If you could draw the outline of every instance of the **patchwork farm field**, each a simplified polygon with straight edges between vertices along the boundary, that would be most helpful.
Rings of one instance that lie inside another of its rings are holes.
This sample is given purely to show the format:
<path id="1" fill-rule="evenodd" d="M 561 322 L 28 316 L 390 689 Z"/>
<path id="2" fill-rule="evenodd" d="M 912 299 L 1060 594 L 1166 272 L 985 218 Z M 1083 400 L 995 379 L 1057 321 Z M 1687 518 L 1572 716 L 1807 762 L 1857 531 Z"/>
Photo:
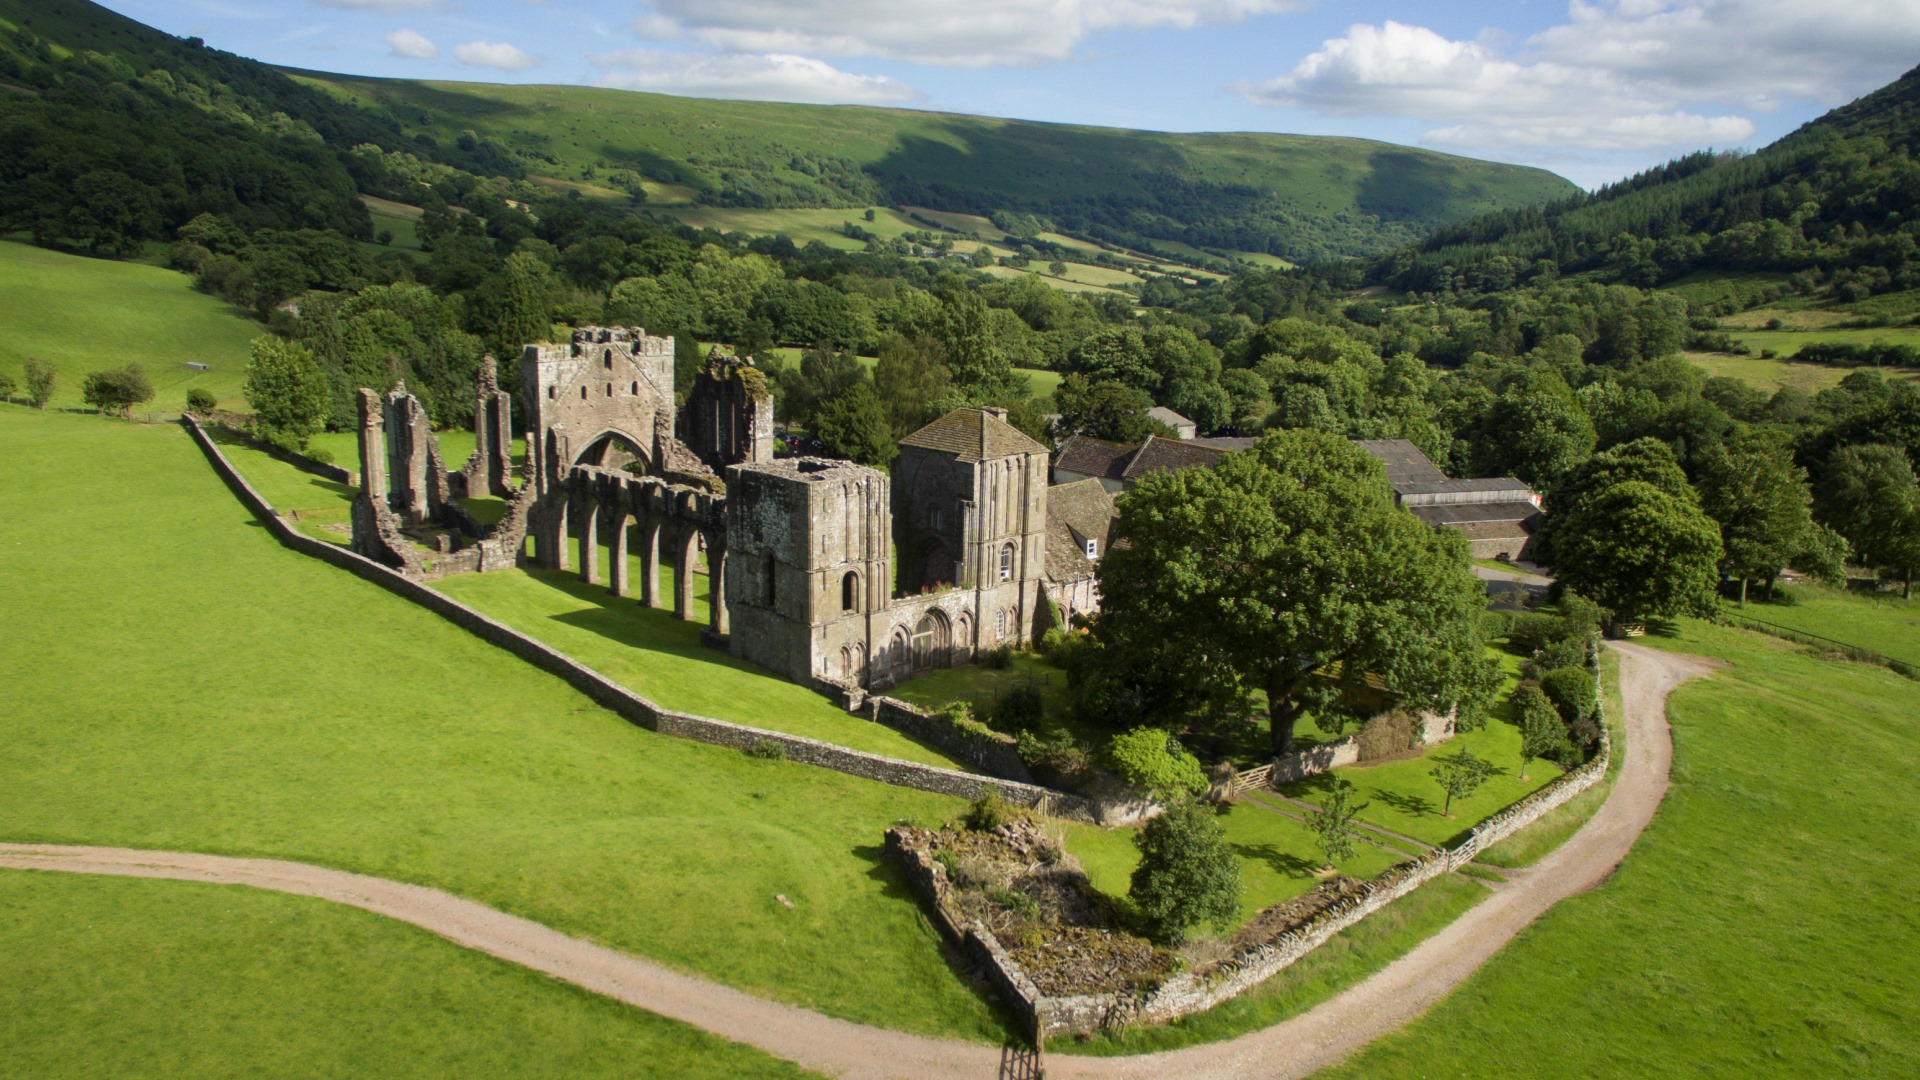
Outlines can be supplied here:
<path id="1" fill-rule="evenodd" d="M 1920 930 L 1908 900 L 1920 886 L 1920 800 L 1907 785 L 1885 781 L 1920 769 L 1920 685 L 1877 667 L 1821 660 L 1778 640 L 1687 620 L 1676 637 L 1641 639 L 1656 647 L 1721 658 L 1728 669 L 1677 689 L 1668 704 L 1675 745 L 1672 789 L 1630 857 L 1604 886 L 1555 907 L 1426 1016 L 1330 1073 L 1339 1077 L 1423 1077 L 1464 1075 L 1703 1076 L 1911 1075 L 1920 1071 L 1920 1036 L 1909 1020 L 1920 987 Z M 1551 1032 L 1552 1065 L 1543 1064 L 1542 1032 Z"/>

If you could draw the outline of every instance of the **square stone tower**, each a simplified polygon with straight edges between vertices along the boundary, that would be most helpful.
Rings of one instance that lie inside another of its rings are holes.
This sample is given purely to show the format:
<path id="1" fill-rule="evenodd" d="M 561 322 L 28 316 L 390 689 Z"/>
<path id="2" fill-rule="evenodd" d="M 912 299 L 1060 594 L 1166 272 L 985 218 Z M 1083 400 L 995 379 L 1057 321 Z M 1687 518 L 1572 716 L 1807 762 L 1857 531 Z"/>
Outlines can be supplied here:
<path id="1" fill-rule="evenodd" d="M 731 621 L 731 653 L 805 683 L 821 680 L 845 685 L 864 685 L 874 641 L 884 638 L 892 585 L 890 483 L 885 473 L 849 462 L 817 458 L 798 458 L 734 465 L 727 470 L 726 530 L 728 541 L 725 586 Z"/>
<path id="2" fill-rule="evenodd" d="M 1049 455 L 1043 446 L 1006 422 L 1004 410 L 985 408 L 957 409 L 904 439 L 892 469 L 901 569 L 899 585 L 902 595 L 958 585 L 977 596 L 978 647 L 985 648 L 1030 635 L 1039 602 L 1038 584 L 1045 570 Z"/>

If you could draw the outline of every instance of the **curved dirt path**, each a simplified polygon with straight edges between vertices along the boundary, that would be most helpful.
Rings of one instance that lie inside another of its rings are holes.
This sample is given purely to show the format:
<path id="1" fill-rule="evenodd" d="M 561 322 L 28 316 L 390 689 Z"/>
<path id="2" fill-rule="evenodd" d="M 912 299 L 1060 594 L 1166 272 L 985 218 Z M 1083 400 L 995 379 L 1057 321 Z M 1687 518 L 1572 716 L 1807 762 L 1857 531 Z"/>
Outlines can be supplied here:
<path id="1" fill-rule="evenodd" d="M 1021 1074 L 1023 1063 L 1002 1048 L 913 1035 L 859 1025 L 753 996 L 579 939 L 442 891 L 295 862 L 116 848 L 0 843 L 0 867 L 238 884 L 347 904 L 424 928 L 447 939 L 830 1075 L 849 1077 L 985 1077 Z M 1225 1042 L 1124 1059 L 1050 1055 L 1049 1077 L 1299 1077 L 1330 1064 L 1422 1014 L 1556 901 L 1599 884 L 1612 872 L 1652 817 L 1666 791 L 1671 749 L 1663 703 L 1670 689 L 1713 668 L 1712 662 L 1616 643 L 1621 659 L 1628 750 L 1612 794 L 1593 818 L 1566 844 L 1530 869 L 1516 872 L 1494 895 L 1388 968 L 1309 1012 L 1284 1023 Z"/>

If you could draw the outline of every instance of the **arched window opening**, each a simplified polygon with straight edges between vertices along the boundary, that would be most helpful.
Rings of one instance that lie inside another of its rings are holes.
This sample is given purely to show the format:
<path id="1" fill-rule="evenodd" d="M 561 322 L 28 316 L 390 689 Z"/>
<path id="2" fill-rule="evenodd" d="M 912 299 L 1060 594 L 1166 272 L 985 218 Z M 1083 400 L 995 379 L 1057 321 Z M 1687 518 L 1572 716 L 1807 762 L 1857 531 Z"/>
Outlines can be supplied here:
<path id="1" fill-rule="evenodd" d="M 1000 559 L 999 578 L 1002 582 L 1012 580 L 1014 569 L 1015 550 L 1014 545 L 1008 543 L 1002 550 Z"/>
<path id="2" fill-rule="evenodd" d="M 613 359 L 611 349 L 603 350 L 603 366 L 607 369 L 611 369 L 613 365 Z"/>
<path id="3" fill-rule="evenodd" d="M 580 396 L 582 400 L 585 400 L 588 396 L 586 387 L 583 384 L 580 388 Z"/>
<path id="4" fill-rule="evenodd" d="M 1004 609 L 996 612 L 995 627 L 995 634 L 996 640 L 1005 638 L 1007 631 L 1007 613 Z"/>
<path id="5" fill-rule="evenodd" d="M 631 384 L 630 393 L 633 395 L 637 396 L 638 392 L 638 384 L 636 380 Z"/>
<path id="6" fill-rule="evenodd" d="M 849 571 L 843 576 L 842 587 L 842 599 L 843 611 L 859 611 L 859 598 L 860 584 L 857 572 Z"/>
<path id="7" fill-rule="evenodd" d="M 773 608 L 776 604 L 776 583 L 777 579 L 775 555 L 769 551 L 764 558 L 764 575 L 765 603 L 768 608 Z"/>
<path id="8" fill-rule="evenodd" d="M 557 386 L 550 385 L 548 388 L 548 396 L 550 400 L 557 399 Z"/>

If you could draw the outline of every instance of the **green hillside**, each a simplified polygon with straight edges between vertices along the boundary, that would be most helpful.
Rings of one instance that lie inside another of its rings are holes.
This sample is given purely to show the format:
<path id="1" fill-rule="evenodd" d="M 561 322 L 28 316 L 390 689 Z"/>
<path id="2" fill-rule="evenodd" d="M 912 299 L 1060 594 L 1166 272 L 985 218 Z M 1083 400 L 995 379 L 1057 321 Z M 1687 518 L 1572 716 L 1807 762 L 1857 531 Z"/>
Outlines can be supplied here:
<path id="1" fill-rule="evenodd" d="M 1720 314 L 1789 296 L 1819 295 L 1871 319 L 1891 314 L 1881 297 L 1896 297 L 1891 311 L 1907 315 L 1916 307 L 1909 292 L 1920 285 L 1919 226 L 1912 216 L 1920 175 L 1913 153 L 1920 142 L 1920 67 L 1892 83 L 1818 119 L 1754 154 L 1701 150 L 1595 193 L 1551 205 L 1510 209 L 1438 230 L 1415 248 L 1382 259 L 1372 270 L 1372 279 L 1401 290 L 1494 292 L 1576 271 L 1641 288 L 1678 284 L 1697 301 L 1721 293 L 1708 307 Z M 1722 288 L 1713 283 L 1724 276 L 1736 279 Z"/>
<path id="2" fill-rule="evenodd" d="M 912 205 L 975 213 L 1007 209 L 1043 215 L 1068 228 L 1131 243 L 1158 238 L 1212 248 L 1266 252 L 1303 260 L 1378 251 L 1415 239 L 1438 225 L 1495 209 L 1537 203 L 1575 193 L 1574 185 L 1547 172 L 1355 139 L 1248 133 L 1186 135 L 1018 121 L 885 108 L 703 100 L 598 88 L 414 82 L 298 72 L 297 77 L 361 107 L 386 111 L 446 145 L 469 132 L 506 146 L 535 177 L 647 190 L 648 196 L 746 208 Z"/>
<path id="3" fill-rule="evenodd" d="M 22 363 L 29 355 L 51 362 L 57 374 L 53 407 L 81 407 L 81 383 L 88 372 L 139 363 L 150 377 L 157 395 L 149 407 L 157 412 L 178 413 L 190 388 L 212 391 L 224 408 L 244 408 L 241 388 L 250 340 L 265 330 L 243 310 L 195 291 L 188 276 L 154 267 L 81 258 L 14 243 L 0 242 L 0 355 L 0 371 L 20 381 Z M 189 362 L 207 364 L 205 372 L 187 367 Z"/>
<path id="4" fill-rule="evenodd" d="M 1138 248 L 1154 240 L 1303 261 L 1383 252 L 1474 215 L 1566 197 L 1578 189 L 1551 173 L 1363 140 L 1251 133 L 1180 135 L 865 107 L 710 101 L 606 89 L 415 82 L 280 70 L 157 31 L 83 0 L 0 0 L 0 81 L 22 91 L 10 135 L 25 152 L 0 165 L 0 226 L 33 229 L 37 238 L 124 252 L 130 239 L 163 239 L 198 211 L 251 215 L 253 228 L 322 227 L 369 240 L 373 231 L 352 193 L 387 195 L 382 175 L 352 150 L 365 144 L 478 176 L 538 180 L 620 199 L 627 193 L 733 208 L 916 206 L 938 211 L 1025 213 L 1071 231 Z M 76 224 L 46 208 L 74 203 L 101 221 Z M 86 178 L 100 168 L 125 175 L 130 185 Z M 234 172 L 274 177 L 272 185 L 236 177 Z"/>

